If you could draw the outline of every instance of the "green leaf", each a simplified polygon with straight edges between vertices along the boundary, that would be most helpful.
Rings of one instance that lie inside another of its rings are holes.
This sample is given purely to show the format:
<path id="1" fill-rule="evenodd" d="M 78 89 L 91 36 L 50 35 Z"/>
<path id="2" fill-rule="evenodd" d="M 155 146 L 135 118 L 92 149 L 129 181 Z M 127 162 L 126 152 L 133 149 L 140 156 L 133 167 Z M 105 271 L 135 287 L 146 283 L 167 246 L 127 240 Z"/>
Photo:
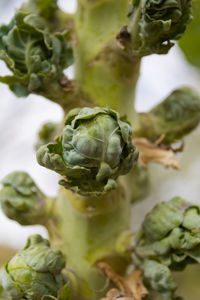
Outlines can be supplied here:
<path id="1" fill-rule="evenodd" d="M 179 41 L 179 45 L 184 53 L 188 61 L 195 66 L 199 68 L 200 68 L 200 2 L 199 0 L 195 0 L 193 1 L 194 11 L 194 19 L 192 22 L 183 38 Z"/>

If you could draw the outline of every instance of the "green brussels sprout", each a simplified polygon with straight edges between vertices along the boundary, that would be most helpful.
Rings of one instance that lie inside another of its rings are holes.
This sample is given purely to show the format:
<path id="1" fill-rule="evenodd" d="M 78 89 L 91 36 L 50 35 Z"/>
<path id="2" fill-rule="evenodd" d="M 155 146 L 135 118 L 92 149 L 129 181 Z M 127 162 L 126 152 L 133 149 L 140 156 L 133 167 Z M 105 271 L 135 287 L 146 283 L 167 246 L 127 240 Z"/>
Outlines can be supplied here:
<path id="1" fill-rule="evenodd" d="M 169 144 L 174 142 L 180 139 L 185 135 L 189 133 L 196 128 L 200 121 L 200 95 L 192 89 L 185 87 L 186 88 L 181 88 L 174 91 L 163 101 L 155 107 L 148 113 L 144 113 L 140 114 L 140 129 L 136 133 L 136 135 L 146 137 L 152 141 L 154 141 L 164 134 L 163 143 Z"/>
<path id="2" fill-rule="evenodd" d="M 156 53 L 159 54 L 163 54 L 167 53 L 174 44 L 172 41 L 177 40 L 182 36 L 186 29 L 187 25 L 192 19 L 192 0 L 156 0 L 158 1 L 150 0 L 132 0 L 132 5 L 131 5 L 128 13 L 129 21 L 128 29 L 130 44 L 131 42 L 131 50 L 135 56 L 143 56 L 152 54 Z"/>
<path id="3" fill-rule="evenodd" d="M 38 140 L 35 146 L 35 149 L 38 150 L 41 146 L 46 144 L 52 141 L 59 132 L 60 130 L 60 125 L 56 123 L 50 122 L 46 122 L 48 123 L 43 124 L 41 128 L 38 133 Z"/>
<path id="4" fill-rule="evenodd" d="M 40 165 L 53 170 L 64 177 L 59 183 L 65 187 L 73 191 L 84 195 L 89 194 L 99 194 L 104 193 L 116 188 L 116 180 L 118 176 L 127 174 L 132 168 L 138 157 L 138 151 L 132 143 L 132 130 L 130 126 L 127 122 L 121 120 L 117 112 L 106 108 L 93 108 L 73 109 L 68 115 L 65 122 L 65 126 L 61 137 L 57 138 L 56 143 L 43 146 L 37 151 L 37 158 Z"/>
<path id="5" fill-rule="evenodd" d="M 0 193 L 0 201 L 2 209 L 8 218 L 15 220 L 19 223 L 23 225 L 44 224 L 46 220 L 46 199 L 45 195 L 41 192 L 32 179 L 26 172 L 13 172 L 8 175 L 2 180 L 3 187 Z"/>
<path id="6" fill-rule="evenodd" d="M 170 270 L 175 271 L 183 270 L 189 263 L 200 263 L 200 208 L 196 205 L 189 202 L 179 197 L 176 197 L 168 202 L 164 202 L 157 205 L 151 212 L 147 214 L 137 237 L 135 240 L 135 254 L 141 263 L 144 262 L 144 269 L 146 273 L 147 279 L 150 278 L 152 288 L 162 293 L 163 286 L 161 284 L 161 291 L 160 288 L 160 282 L 169 278 L 171 283 L 171 279 Z M 156 274 L 158 272 L 164 272 L 163 276 Z M 170 293 L 174 290 L 169 288 Z M 168 285 L 166 285 L 166 290 L 168 289 Z M 166 291 L 163 290 L 164 294 Z"/>
<path id="7" fill-rule="evenodd" d="M 16 13 L 14 18 L 9 25 L 4 25 L 0 27 L 0 59 L 4 60 L 8 67 L 13 73 L 13 75 L 3 76 L 0 77 L 0 82 L 8 84 L 10 89 L 18 96 L 26 96 L 30 93 L 35 93 L 43 95 L 53 100 L 56 99 L 56 95 L 52 96 L 52 89 L 54 93 L 58 92 L 58 86 L 63 77 L 63 70 L 67 67 L 72 64 L 72 49 L 68 43 L 69 33 L 60 33 L 50 34 L 45 19 L 36 14 L 31 14 L 28 12 L 19 10 Z"/>
<path id="8" fill-rule="evenodd" d="M 61 272 L 65 265 L 65 260 L 63 254 L 58 250 L 51 249 L 48 240 L 44 239 L 39 235 L 34 235 L 29 237 L 24 248 L 19 252 L 5 265 L 2 276 L 2 286 L 8 294 L 13 300 L 23 299 L 32 300 L 40 300 L 45 295 L 56 296 L 59 289 L 63 286 L 64 282 Z"/>

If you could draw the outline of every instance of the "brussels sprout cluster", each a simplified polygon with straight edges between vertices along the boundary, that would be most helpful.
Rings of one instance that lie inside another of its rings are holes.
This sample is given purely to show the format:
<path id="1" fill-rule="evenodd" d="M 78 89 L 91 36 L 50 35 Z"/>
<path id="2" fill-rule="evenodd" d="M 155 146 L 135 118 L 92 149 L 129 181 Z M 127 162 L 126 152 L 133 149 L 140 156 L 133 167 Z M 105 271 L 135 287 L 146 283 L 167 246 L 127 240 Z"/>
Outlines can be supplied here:
<path id="1" fill-rule="evenodd" d="M 48 240 L 44 239 L 39 235 L 34 235 L 29 237 L 26 244 L 24 248 L 13 257 L 5 266 L 2 276 L 2 283 L 3 287 L 11 298 L 14 300 L 40 300 L 44 295 L 57 296 L 57 292 L 63 285 L 64 281 L 61 272 L 65 265 L 65 260 L 63 254 L 59 250 L 55 250 L 51 249 Z"/>
<path id="2" fill-rule="evenodd" d="M 199 93 L 190 88 L 183 88 L 177 89 L 171 93 L 168 97 L 159 104 L 153 108 L 150 112 L 146 113 L 141 113 L 139 117 L 140 124 L 140 128 L 135 134 L 139 136 L 146 137 L 152 141 L 156 141 L 159 137 L 163 135 L 163 143 L 169 144 L 175 142 L 183 137 L 197 127 L 200 121 L 200 97 Z"/>
<path id="3" fill-rule="evenodd" d="M 138 235 L 135 247 L 135 254 L 139 260 L 144 262 L 144 275 L 146 279 L 150 284 L 153 289 L 163 294 L 163 299 L 168 294 L 172 296 L 176 286 L 170 270 L 175 271 L 183 270 L 188 263 L 200 263 L 200 209 L 198 206 L 178 197 L 174 197 L 171 201 L 158 204 L 145 218 L 143 222 L 142 227 Z"/>
<path id="4" fill-rule="evenodd" d="M 188 24 L 192 19 L 192 0 L 160 0 L 156 1 L 152 0 L 139 0 L 137 1 L 133 0 L 128 13 L 129 21 L 128 31 L 132 44 L 132 50 L 135 56 L 142 56 L 149 55 L 155 53 L 160 54 L 164 54 L 168 52 L 170 48 L 174 45 L 173 40 L 178 40 L 182 36 L 185 31 Z"/>
<path id="5" fill-rule="evenodd" d="M 0 192 L 0 201 L 2 209 L 7 216 L 11 219 L 16 220 L 19 224 L 25 225 L 44 224 L 46 221 L 46 197 L 40 190 L 30 176 L 25 172 L 12 172 L 5 177 L 2 181 L 3 187 Z"/>
<path id="6" fill-rule="evenodd" d="M 63 70 L 72 64 L 73 59 L 72 54 L 72 49 L 68 43 L 69 33 L 50 33 L 45 19 L 39 14 L 27 12 L 26 9 L 17 11 L 12 21 L 7 25 L 2 25 L 0 28 L 0 59 L 4 60 L 8 67 L 13 73 L 13 75 L 11 75 L 0 77 L 0 82 L 8 84 L 11 90 L 18 96 L 26 96 L 30 93 L 38 93 L 50 97 L 48 90 L 50 87 L 56 89 L 56 85 L 60 82 L 63 77 Z"/>
<path id="7" fill-rule="evenodd" d="M 48 144 L 42 147 L 38 150 L 37 157 L 39 164 L 45 167 L 53 170 L 64 177 L 60 182 L 64 187 L 81 194 L 98 194 L 106 192 L 116 188 L 116 180 L 119 175 L 124 175 L 128 173 L 136 162 L 138 157 L 138 151 L 132 143 L 132 129 L 128 123 L 120 119 L 119 114 L 112 109 L 95 107 L 93 108 L 73 109 L 68 115 L 65 122 L 65 126 L 62 135 L 58 138 L 54 144 Z"/>

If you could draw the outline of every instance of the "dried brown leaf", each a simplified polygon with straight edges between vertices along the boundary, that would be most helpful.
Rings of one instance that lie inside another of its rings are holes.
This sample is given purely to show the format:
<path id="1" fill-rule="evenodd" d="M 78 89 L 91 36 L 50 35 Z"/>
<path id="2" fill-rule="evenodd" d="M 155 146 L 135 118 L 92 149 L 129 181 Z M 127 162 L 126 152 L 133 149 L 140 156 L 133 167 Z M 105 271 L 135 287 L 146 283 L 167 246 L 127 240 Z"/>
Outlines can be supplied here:
<path id="1" fill-rule="evenodd" d="M 109 289 L 108 293 L 107 293 L 105 298 L 101 298 L 100 300 L 135 300 L 132 298 L 128 297 L 124 297 L 124 293 L 119 291 L 119 290 L 114 288 L 110 290 Z"/>
<path id="2" fill-rule="evenodd" d="M 147 168 L 148 164 L 151 162 L 156 162 L 160 164 L 161 164 L 167 168 L 172 167 L 176 169 L 180 169 L 180 165 L 176 158 L 174 153 L 172 149 L 162 149 L 158 144 L 154 144 L 149 141 L 145 138 L 134 138 L 133 141 L 134 145 L 138 148 L 139 152 L 139 161 L 143 167 Z"/>
<path id="3" fill-rule="evenodd" d="M 128 291 L 126 285 L 124 285 L 124 278 L 116 273 L 108 264 L 103 262 L 99 262 L 97 265 L 108 279 L 112 282 L 118 287 L 120 291 L 124 292 L 124 294 L 129 295 L 131 294 L 131 292 L 128 287 Z"/>
<path id="4" fill-rule="evenodd" d="M 140 300 L 147 296 L 148 295 L 148 291 L 147 290 L 143 284 L 142 277 L 142 271 L 138 269 L 136 269 L 135 271 L 125 278 L 125 282 L 126 284 L 132 292 L 133 296 L 134 296 L 135 300 Z"/>
<path id="5" fill-rule="evenodd" d="M 106 296 L 106 298 L 100 300 L 113 300 L 117 299 L 124 300 L 141 300 L 148 295 L 148 291 L 147 290 L 143 284 L 142 279 L 142 272 L 138 269 L 137 269 L 131 274 L 129 276 L 123 277 L 117 274 L 108 264 L 101 262 L 97 264 L 99 265 L 98 266 L 107 278 L 114 284 L 115 284 L 122 294 L 119 294 L 119 291 L 115 289 L 114 291 L 110 290 Z"/>

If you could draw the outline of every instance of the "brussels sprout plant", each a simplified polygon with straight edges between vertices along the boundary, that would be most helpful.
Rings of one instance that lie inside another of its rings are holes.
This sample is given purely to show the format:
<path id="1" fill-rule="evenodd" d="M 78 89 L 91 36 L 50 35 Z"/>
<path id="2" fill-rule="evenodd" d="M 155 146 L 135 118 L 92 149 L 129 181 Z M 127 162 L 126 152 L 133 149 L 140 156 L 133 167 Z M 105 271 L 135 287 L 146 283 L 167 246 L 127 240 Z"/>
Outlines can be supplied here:
<path id="1" fill-rule="evenodd" d="M 179 169 L 176 152 L 184 149 L 180 146 L 185 136 L 197 127 L 200 121 L 200 95 L 190 87 L 180 87 L 167 96 L 164 100 L 147 112 L 138 113 L 135 109 L 134 102 L 136 87 L 139 76 L 141 61 L 144 56 L 155 54 L 166 54 L 176 41 L 180 39 L 193 19 L 192 0 L 78 0 L 76 13 L 68 14 L 60 9 L 56 0 L 29 0 L 18 9 L 9 24 L 5 24 L 0 27 L 0 59 L 6 63 L 11 75 L 0 76 L 0 82 L 5 83 L 16 96 L 25 97 L 31 93 L 45 97 L 61 106 L 63 110 L 63 119 L 60 124 L 48 123 L 43 125 L 38 134 L 38 140 L 35 146 L 37 160 L 40 165 L 53 171 L 60 175 L 58 196 L 54 197 L 47 196 L 38 187 L 30 175 L 23 171 L 15 171 L 4 178 L 1 183 L 0 200 L 1 208 L 7 217 L 23 225 L 41 224 L 47 228 L 49 235 L 49 242 L 38 235 L 30 236 L 24 248 L 2 266 L 0 273 L 0 299 L 9 300 L 138 300 L 146 299 L 179 300 L 174 273 L 183 271 L 188 264 L 200 263 L 200 207 L 176 196 L 168 202 L 161 202 L 146 215 L 138 231 L 131 228 L 131 207 L 137 201 L 141 201 L 149 192 L 151 187 L 149 179 L 148 168 L 149 163 L 156 162 L 168 167 Z M 74 79 L 70 80 L 63 71 L 71 65 L 75 68 Z"/>

